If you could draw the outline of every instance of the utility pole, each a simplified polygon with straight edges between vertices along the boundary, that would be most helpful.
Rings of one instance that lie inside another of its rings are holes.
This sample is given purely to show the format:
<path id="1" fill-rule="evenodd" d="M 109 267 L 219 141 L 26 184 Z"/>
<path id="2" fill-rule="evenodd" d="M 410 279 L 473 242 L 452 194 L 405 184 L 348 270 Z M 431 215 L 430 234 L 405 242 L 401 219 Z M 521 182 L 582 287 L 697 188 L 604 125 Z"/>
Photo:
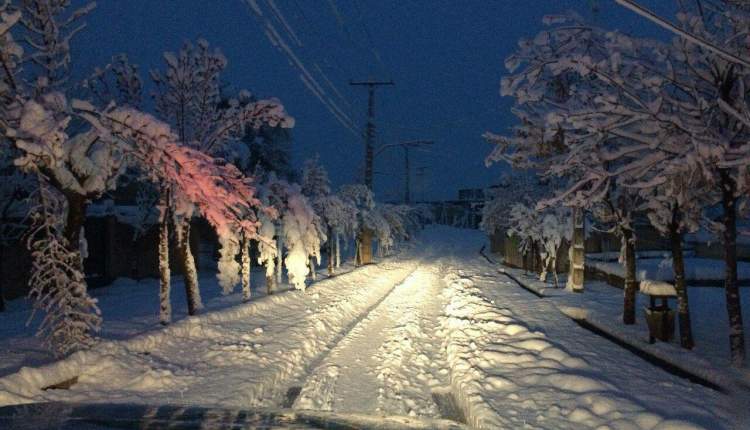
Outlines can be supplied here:
<path id="1" fill-rule="evenodd" d="M 375 89 L 379 86 L 391 86 L 395 85 L 393 81 L 382 81 L 369 80 L 365 81 L 350 81 L 350 85 L 355 86 L 366 86 L 368 89 L 368 118 L 366 127 L 365 142 L 364 184 L 371 190 L 373 189 L 373 169 L 374 147 L 375 130 L 374 117 L 374 101 Z"/>
<path id="2" fill-rule="evenodd" d="M 403 146 L 404 151 L 405 171 L 405 178 L 404 201 L 405 204 L 409 204 L 411 200 L 410 191 L 410 180 L 411 176 L 410 173 L 409 150 L 409 146 Z"/>
<path id="3" fill-rule="evenodd" d="M 381 146 L 374 155 L 379 154 L 386 149 L 393 147 L 402 147 L 404 151 L 404 164 L 405 168 L 404 185 L 404 202 L 407 204 L 411 202 L 411 183 L 410 160 L 410 149 L 434 144 L 434 142 L 430 140 L 414 140 L 408 141 L 388 144 Z"/>
<path id="4" fill-rule="evenodd" d="M 425 166 L 421 166 L 416 168 L 415 177 L 416 175 L 415 194 L 415 198 L 417 202 L 421 199 L 424 200 L 424 191 L 425 179 L 427 167 Z"/>

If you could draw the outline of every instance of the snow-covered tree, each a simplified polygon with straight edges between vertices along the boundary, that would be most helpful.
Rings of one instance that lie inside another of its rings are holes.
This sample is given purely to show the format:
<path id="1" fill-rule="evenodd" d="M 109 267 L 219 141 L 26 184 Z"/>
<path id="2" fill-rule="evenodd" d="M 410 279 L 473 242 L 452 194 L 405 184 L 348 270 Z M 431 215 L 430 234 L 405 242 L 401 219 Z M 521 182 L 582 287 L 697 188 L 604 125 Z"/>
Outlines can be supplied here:
<path id="1" fill-rule="evenodd" d="M 747 143 L 750 139 L 750 122 L 737 117 L 733 112 L 748 112 L 750 77 L 750 68 L 740 66 L 700 44 L 678 36 L 672 43 L 672 55 L 665 60 L 671 83 L 676 90 L 668 102 L 681 108 L 681 122 L 691 143 L 681 159 L 697 164 L 717 192 L 723 211 L 721 232 L 723 237 L 726 271 L 725 281 L 726 301 L 729 323 L 731 360 L 734 365 L 741 366 L 745 358 L 744 334 L 737 276 L 736 222 L 739 201 L 748 191 L 748 168 L 749 162 Z M 679 27 L 748 62 L 748 56 L 746 35 L 750 29 L 750 17 L 746 11 L 726 3 L 703 11 L 686 9 L 677 14 Z"/>
<path id="2" fill-rule="evenodd" d="M 320 218 L 322 223 L 325 228 L 328 241 L 328 268 L 329 274 L 333 274 L 336 268 L 340 267 L 341 261 L 341 237 L 347 241 L 354 238 L 358 229 L 358 210 L 352 200 L 331 193 L 330 182 L 325 168 L 320 165 L 317 157 L 306 161 L 302 177 L 302 191 L 309 198 L 316 213 Z"/>
<path id="3" fill-rule="evenodd" d="M 104 111 L 97 111 L 90 105 L 79 103 L 76 107 L 82 116 L 99 130 L 103 137 L 121 142 L 124 153 L 138 164 L 146 178 L 170 190 L 174 204 L 169 210 L 174 211 L 174 215 L 183 219 L 197 213 L 211 224 L 221 239 L 234 235 L 244 235 L 255 238 L 260 223 L 247 215 L 263 209 L 260 199 L 256 198 L 252 180 L 246 177 L 235 167 L 195 149 L 182 145 L 169 126 L 150 115 L 128 108 L 115 108 Z M 169 273 L 167 269 L 162 284 L 161 298 L 162 322 L 170 321 L 169 308 Z M 160 243 L 160 253 L 167 251 L 165 242 Z M 168 258 L 161 258 L 165 263 Z"/>
<path id="4" fill-rule="evenodd" d="M 30 290 L 28 295 L 34 301 L 34 310 L 43 310 L 45 314 L 36 335 L 43 337 L 44 343 L 58 355 L 64 355 L 71 351 L 89 347 L 95 341 L 92 333 L 99 330 L 101 322 L 100 312 L 94 299 L 88 296 L 80 253 L 72 251 L 63 234 L 63 214 L 65 210 L 65 202 L 56 190 L 46 185 L 44 178 L 38 173 L 39 186 L 34 197 L 35 205 L 32 211 L 32 226 L 27 237 L 27 242 L 31 255 L 33 267 L 29 282 Z"/>
<path id="5" fill-rule="evenodd" d="M 414 233 L 419 227 L 417 219 L 413 217 L 413 208 L 407 205 L 378 204 L 375 208 L 375 212 L 386 222 L 387 226 L 379 226 L 380 220 L 373 220 L 373 229 L 376 233 L 379 244 L 379 254 L 382 256 L 386 255 L 393 247 L 396 243 L 409 240 Z"/>
<path id="6" fill-rule="evenodd" d="M 677 295 L 677 304 L 680 342 L 683 347 L 689 349 L 694 346 L 685 274 L 685 268 L 683 254 L 683 235 L 698 230 L 702 217 L 702 209 L 708 205 L 707 198 L 711 197 L 707 192 L 705 179 L 697 170 L 679 162 L 666 163 L 659 175 L 661 184 L 657 186 L 641 188 L 644 203 L 641 209 L 646 213 L 652 225 L 662 234 L 669 238 L 672 254 L 672 264 L 674 272 L 674 284 Z"/>
<path id="7" fill-rule="evenodd" d="M 324 222 L 329 228 L 328 240 L 329 244 L 329 272 L 332 273 L 341 266 L 341 238 L 343 237 L 346 242 L 355 238 L 358 227 L 358 210 L 351 202 L 334 194 L 330 194 L 319 199 L 313 201 L 314 208 Z"/>
<path id="8" fill-rule="evenodd" d="M 388 253 L 395 243 L 393 232 L 391 228 L 391 225 L 385 217 L 380 205 L 377 205 L 371 210 L 364 212 L 362 218 L 362 226 L 373 233 L 377 241 L 377 254 L 379 257 L 383 257 Z M 360 246 L 364 246 L 363 245 L 362 240 Z"/>
<path id="9" fill-rule="evenodd" d="M 520 123 L 515 127 L 510 138 L 491 133 L 485 133 L 485 138 L 496 146 L 486 159 L 487 164 L 504 161 L 514 168 L 527 172 L 534 172 L 550 181 L 553 166 L 565 163 L 569 155 L 563 131 L 555 125 L 547 125 L 548 112 L 563 112 L 575 108 L 579 102 L 570 96 L 574 88 L 588 84 L 574 73 L 550 67 L 544 62 L 545 57 L 554 56 L 558 46 L 550 43 L 555 40 L 544 32 L 532 40 L 520 40 L 518 52 L 507 59 L 505 65 L 512 75 L 503 78 L 501 85 L 501 95 L 516 97 L 516 104 L 512 111 Z M 570 272 L 568 278 L 568 286 L 572 291 L 583 292 L 583 286 L 585 255 L 583 222 L 572 223 L 573 232 L 570 253 Z M 573 218 L 582 221 L 584 217 L 584 206 L 572 205 Z M 560 19 L 555 17 L 546 17 L 545 22 L 552 24 Z M 573 177 L 566 180 L 575 182 L 577 178 Z M 519 73 L 518 67 L 525 65 Z M 559 43 L 565 47 L 571 44 Z M 495 209 L 502 208 L 494 204 Z M 488 223 L 491 218 L 488 212 Z"/>
<path id="10" fill-rule="evenodd" d="M 540 213 L 532 206 L 520 202 L 512 205 L 509 215 L 508 226 L 506 233 L 509 237 L 515 237 L 519 240 L 518 249 L 520 253 L 524 258 L 531 257 L 532 265 L 537 253 L 537 247 L 542 238 Z"/>
<path id="11" fill-rule="evenodd" d="M 113 188 L 118 177 L 122 172 L 122 158 L 115 145 L 99 140 L 96 131 L 85 127 L 80 130 L 65 100 L 65 93 L 70 87 L 69 78 L 71 59 L 70 48 L 73 37 L 85 26 L 80 22 L 94 7 L 95 3 L 89 3 L 78 9 L 68 11 L 69 1 L 26 0 L 19 5 L 20 19 L 23 28 L 22 37 L 27 46 L 22 80 L 14 78 L 10 88 L 18 105 L 13 124 L 9 124 L 6 134 L 10 135 L 22 153 L 16 160 L 16 165 L 27 171 L 37 171 L 46 176 L 49 183 L 63 194 L 67 201 L 66 221 L 63 233 L 70 246 L 77 246 L 81 240 L 80 234 L 88 201 Z"/>
<path id="12" fill-rule="evenodd" d="M 310 202 L 302 193 L 301 186 L 276 177 L 275 173 L 269 173 L 262 185 L 264 198 L 277 213 L 276 223 L 272 232 L 270 226 L 262 227 L 264 238 L 268 239 L 275 236 L 276 244 L 275 251 L 267 244 L 260 244 L 260 259 L 266 267 L 267 275 L 275 268 L 276 279 L 267 285 L 273 291 L 273 286 L 281 281 L 282 264 L 286 268 L 290 284 L 295 288 L 305 290 L 305 279 L 320 259 L 320 251 L 321 243 L 325 242 L 326 236 L 322 228 L 322 221 L 313 208 Z"/>
<path id="13" fill-rule="evenodd" d="M 292 127 L 294 120 L 285 113 L 282 105 L 275 100 L 250 101 L 251 95 L 242 90 L 236 98 L 223 99 L 220 89 L 220 77 L 228 62 L 219 50 L 212 49 L 205 40 L 199 40 L 195 46 L 187 42 L 178 53 L 165 52 L 165 72 L 151 70 L 151 77 L 157 88 L 154 94 L 157 112 L 174 126 L 181 144 L 208 154 L 220 154 L 229 140 L 240 138 L 247 129 L 257 129 L 264 125 L 286 128 Z M 192 315 L 202 307 L 195 264 L 190 247 L 190 221 L 193 213 L 188 210 L 174 210 L 183 204 L 174 200 L 174 195 L 170 189 L 161 189 L 163 209 L 160 224 L 164 224 L 172 217 L 177 239 L 178 258 L 183 270 L 188 301 L 188 311 Z M 231 248 L 222 251 L 222 268 L 230 260 L 229 253 L 243 249 L 235 243 L 246 241 L 241 238 L 224 236 L 221 244 Z"/>
<path id="14" fill-rule="evenodd" d="M 534 171 L 520 171 L 522 172 L 503 175 L 495 188 L 487 191 L 489 199 L 482 208 L 482 218 L 479 225 L 480 229 L 489 235 L 493 235 L 499 231 L 508 228 L 510 219 L 510 212 L 515 203 L 538 200 L 544 193 L 550 191 L 538 179 Z"/>
<path id="15" fill-rule="evenodd" d="M 659 43 L 642 40 L 588 26 L 576 15 L 545 18 L 551 28 L 540 33 L 531 41 L 522 41 L 518 53 L 510 57 L 506 63 L 513 74 L 503 80 L 503 94 L 515 96 L 518 106 L 516 111 L 522 122 L 513 138 L 488 136 L 498 144 L 490 159 L 505 160 L 520 166 L 543 168 L 543 175 L 569 179 L 554 198 L 540 202 L 543 207 L 561 203 L 571 207 L 593 209 L 622 241 L 626 280 L 623 320 L 627 325 L 635 322 L 635 234 L 632 221 L 639 194 L 628 186 L 629 182 L 650 172 L 669 156 L 669 146 L 675 143 L 671 128 L 662 126 L 664 79 L 654 76 L 652 69 L 662 56 Z M 652 142 L 666 142 L 662 149 L 648 143 Z"/>
<path id="16" fill-rule="evenodd" d="M 559 210 L 548 211 L 542 216 L 541 227 L 540 252 L 543 265 L 542 272 L 539 279 L 546 282 L 548 273 L 552 271 L 555 287 L 558 287 L 557 264 L 557 254 L 562 244 L 564 239 L 570 239 L 570 219 L 564 215 L 565 210 L 557 209 Z"/>
<path id="17" fill-rule="evenodd" d="M 628 37 L 619 33 L 599 30 L 574 22 L 538 38 L 541 42 L 565 40 L 572 42 L 560 46 L 564 52 L 548 52 L 544 67 L 588 77 L 586 85 L 576 88 L 574 109 L 557 110 L 556 115 L 547 117 L 549 123 L 565 130 L 565 141 L 607 141 L 607 151 L 599 154 L 591 147 L 581 146 L 578 156 L 595 154 L 606 163 L 606 168 L 579 183 L 579 189 L 603 189 L 614 181 L 623 186 L 642 189 L 667 187 L 653 192 L 683 193 L 669 196 L 669 206 L 677 209 L 677 219 L 689 219 L 694 210 L 674 203 L 689 201 L 711 201 L 712 194 L 723 208 L 722 232 L 727 270 L 725 282 L 733 364 L 742 364 L 744 353 L 741 312 L 736 277 L 736 224 L 738 200 L 746 185 L 747 157 L 743 156 L 748 138 L 748 127 L 741 115 L 747 104 L 748 68 L 739 66 L 747 56 L 744 38 L 748 25 L 747 13 L 726 4 L 700 10 L 689 10 L 684 6 L 677 17 L 679 36 L 670 44 Z M 674 177 L 665 166 L 688 178 L 699 172 L 703 177 L 700 198 L 684 198 L 684 187 L 669 186 Z M 681 299 L 680 308 L 686 308 L 686 300 Z M 559 38 L 560 31 L 569 35 L 564 39 Z M 716 52 L 715 46 L 721 46 L 722 54 Z M 568 52 L 578 43 L 577 52 Z M 699 37 L 684 37 L 685 33 Z"/>
<path id="18" fill-rule="evenodd" d="M 363 248 L 368 245 L 362 243 L 364 242 L 369 243 L 369 241 L 363 241 L 363 234 L 369 234 L 364 232 L 365 229 L 370 228 L 378 218 L 371 219 L 369 213 L 374 209 L 375 204 L 372 192 L 365 185 L 359 184 L 348 184 L 341 187 L 338 194 L 347 204 L 357 208 L 357 223 L 358 229 L 355 240 L 355 248 L 356 252 L 355 263 L 361 265 L 366 257 L 362 257 L 365 252 L 369 255 L 372 251 Z"/>
<path id="19" fill-rule="evenodd" d="M 287 202 L 287 211 L 282 214 L 284 243 L 288 250 L 284 262 L 289 277 L 289 281 L 295 288 L 305 290 L 305 278 L 320 260 L 320 244 L 327 239 L 319 227 L 321 221 L 297 185 L 292 185 Z"/>
<path id="20" fill-rule="evenodd" d="M 326 169 L 320 165 L 318 155 L 317 157 L 306 160 L 303 167 L 301 186 L 304 195 L 310 197 L 313 201 L 326 196 L 331 193 L 330 181 Z"/>
<path id="21" fill-rule="evenodd" d="M 8 1 L 0 5 L 0 61 L 2 65 L 0 88 L 0 108 L 3 137 L 3 157 L 13 157 L 15 165 L 46 188 L 34 191 L 41 199 L 35 217 L 35 228 L 27 237 L 33 260 L 31 297 L 35 302 L 35 307 L 47 312 L 39 331 L 47 338 L 47 344 L 60 354 L 90 344 L 92 331 L 98 327 L 99 319 L 98 311 L 87 294 L 82 268 L 81 246 L 84 240 L 81 234 L 87 201 L 112 187 L 121 170 L 121 158 L 111 145 L 97 139 L 95 131 L 86 127 L 76 127 L 63 92 L 69 87 L 70 44 L 74 36 L 82 29 L 81 20 L 93 7 L 93 2 L 69 13 L 67 1 L 52 2 L 40 0 L 29 0 L 11 5 Z M 64 204 L 52 199 L 60 196 L 64 199 Z M 34 183 L 29 191 L 39 187 Z"/>
<path id="22" fill-rule="evenodd" d="M 274 219 L 265 212 L 261 212 L 258 217 L 260 224 L 260 228 L 258 234 L 258 264 L 262 265 L 265 269 L 266 285 L 268 294 L 274 293 L 276 287 L 276 279 L 275 275 L 277 268 L 277 262 L 280 252 L 276 245 L 277 227 Z"/>

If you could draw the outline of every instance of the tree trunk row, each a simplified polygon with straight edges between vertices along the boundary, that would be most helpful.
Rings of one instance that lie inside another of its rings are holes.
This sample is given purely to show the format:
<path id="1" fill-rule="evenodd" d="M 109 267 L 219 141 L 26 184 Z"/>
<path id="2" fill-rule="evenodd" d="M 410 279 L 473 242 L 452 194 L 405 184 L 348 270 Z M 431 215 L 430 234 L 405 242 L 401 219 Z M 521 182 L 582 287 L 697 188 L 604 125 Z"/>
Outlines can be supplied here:
<path id="1" fill-rule="evenodd" d="M 625 262 L 625 277 L 623 315 L 623 320 L 624 324 L 629 325 L 635 324 L 635 312 L 637 284 L 636 277 L 635 246 L 635 239 L 634 232 L 628 228 L 623 228 L 621 233 L 623 242 Z"/>
<path id="2" fill-rule="evenodd" d="M 569 273 L 566 287 L 570 290 L 578 293 L 583 292 L 584 288 L 585 262 L 585 221 L 583 208 L 573 208 L 573 232 L 569 252 Z"/>
<path id="3" fill-rule="evenodd" d="M 737 273 L 736 226 L 736 183 L 727 170 L 721 170 L 720 174 L 722 195 L 723 221 L 724 230 L 723 234 L 725 265 L 725 284 L 726 304 L 729 321 L 730 360 L 734 366 L 741 367 L 744 363 L 745 356 L 744 333 L 742 322 Z"/>
<path id="4" fill-rule="evenodd" d="M 671 222 L 669 228 L 669 232 L 671 248 L 673 259 L 674 285 L 677 296 L 678 323 L 680 335 L 680 343 L 683 348 L 692 349 L 694 345 L 691 326 L 688 297 L 685 279 L 685 272 L 682 241 L 682 236 L 679 231 L 679 210 L 676 204 L 673 209 Z"/>

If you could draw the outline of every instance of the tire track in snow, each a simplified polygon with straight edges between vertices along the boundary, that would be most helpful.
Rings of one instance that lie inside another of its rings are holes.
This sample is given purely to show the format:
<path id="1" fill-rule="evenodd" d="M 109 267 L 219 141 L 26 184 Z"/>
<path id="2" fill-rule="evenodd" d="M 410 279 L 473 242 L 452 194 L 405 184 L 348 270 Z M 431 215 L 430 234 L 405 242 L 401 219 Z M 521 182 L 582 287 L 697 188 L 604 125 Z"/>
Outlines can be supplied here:
<path id="1" fill-rule="evenodd" d="M 338 378 L 340 366 L 331 364 L 326 362 L 332 354 L 336 353 L 340 345 L 346 345 L 347 341 L 352 335 L 356 335 L 358 326 L 364 321 L 393 294 L 395 290 L 407 280 L 418 270 L 419 266 L 417 266 L 398 282 L 394 283 L 388 292 L 355 319 L 334 337 L 324 352 L 314 359 L 308 367 L 310 371 L 289 389 L 299 386 L 301 390 L 299 395 L 292 404 L 294 408 L 301 409 L 332 410 L 333 385 Z"/>
<path id="2" fill-rule="evenodd" d="M 449 381 L 446 355 L 441 343 L 434 341 L 444 303 L 441 293 L 444 286 L 439 276 L 440 270 L 438 263 L 429 265 L 421 264 L 401 283 L 395 286 L 391 292 L 353 327 L 314 369 L 306 380 L 294 407 L 298 409 L 314 409 L 353 413 L 365 413 L 387 415 L 406 415 L 439 418 L 442 413 L 435 400 L 435 390 L 443 397 Z"/>
<path id="3" fill-rule="evenodd" d="M 276 406 L 283 402 L 285 389 L 301 376 L 347 331 L 417 267 L 420 259 L 404 254 L 400 260 L 390 260 L 320 282 L 306 292 L 297 291 L 272 296 L 246 304 L 182 320 L 166 328 L 147 333 L 127 340 L 103 343 L 89 351 L 82 351 L 43 368 L 27 369 L 0 379 L 0 404 L 21 403 L 39 401 L 105 401 L 160 404 L 167 403 L 244 408 Z M 43 391 L 44 381 L 66 379 L 70 376 L 79 376 L 79 382 L 68 390 Z"/>

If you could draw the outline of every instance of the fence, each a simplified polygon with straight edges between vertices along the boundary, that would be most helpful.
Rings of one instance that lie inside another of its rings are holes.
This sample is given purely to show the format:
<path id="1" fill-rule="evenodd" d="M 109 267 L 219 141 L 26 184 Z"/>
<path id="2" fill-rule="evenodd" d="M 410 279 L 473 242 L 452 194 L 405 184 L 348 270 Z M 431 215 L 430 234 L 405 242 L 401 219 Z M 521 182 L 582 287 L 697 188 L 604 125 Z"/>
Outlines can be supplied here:
<path id="1" fill-rule="evenodd" d="M 94 288 L 109 284 L 118 277 L 126 277 L 137 279 L 159 276 L 158 263 L 158 230 L 155 224 L 139 235 L 135 235 L 135 230 L 132 226 L 117 221 L 116 217 L 111 215 L 102 217 L 86 217 L 85 234 L 88 245 L 88 256 L 83 263 L 89 287 Z M 0 293 L 6 299 L 13 299 L 25 295 L 29 289 L 27 285 L 31 268 L 31 258 L 24 242 L 20 240 L 0 248 Z M 211 256 L 215 252 L 216 242 L 214 233 L 203 220 L 195 220 L 191 228 L 191 248 L 198 267 L 201 263 L 201 257 Z M 181 269 L 172 258 L 177 254 L 173 248 L 170 252 L 170 264 L 174 274 L 182 274 Z"/>

